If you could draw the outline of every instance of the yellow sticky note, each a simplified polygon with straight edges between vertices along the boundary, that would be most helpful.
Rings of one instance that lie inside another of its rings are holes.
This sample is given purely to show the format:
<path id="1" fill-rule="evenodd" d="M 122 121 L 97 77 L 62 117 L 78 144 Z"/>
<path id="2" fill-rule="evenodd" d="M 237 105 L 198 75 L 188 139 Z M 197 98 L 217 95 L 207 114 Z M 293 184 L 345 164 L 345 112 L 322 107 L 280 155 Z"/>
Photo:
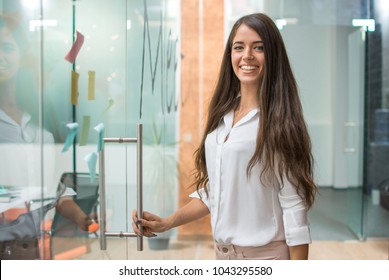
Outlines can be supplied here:
<path id="1" fill-rule="evenodd" d="M 77 105 L 78 103 L 78 85 L 79 75 L 77 72 L 73 71 L 72 70 L 71 81 L 71 104 L 73 105 Z"/>
<path id="2" fill-rule="evenodd" d="M 88 100 L 94 100 L 95 98 L 95 71 L 88 71 L 89 76 L 88 83 Z"/>
<path id="3" fill-rule="evenodd" d="M 83 116 L 83 120 L 82 127 L 80 135 L 79 144 L 79 146 L 84 146 L 87 144 L 88 140 L 90 125 L 90 116 Z"/>

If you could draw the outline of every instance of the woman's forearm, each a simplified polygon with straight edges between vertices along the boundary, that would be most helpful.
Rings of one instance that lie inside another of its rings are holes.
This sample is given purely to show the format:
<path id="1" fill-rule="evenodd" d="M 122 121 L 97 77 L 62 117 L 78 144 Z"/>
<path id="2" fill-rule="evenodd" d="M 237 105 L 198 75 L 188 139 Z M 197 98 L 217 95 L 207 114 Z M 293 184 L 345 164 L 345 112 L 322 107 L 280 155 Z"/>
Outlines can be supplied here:
<path id="1" fill-rule="evenodd" d="M 209 210 L 207 206 L 199 199 L 192 199 L 189 203 L 179 209 L 171 215 L 165 219 L 167 227 L 167 230 L 181 225 L 186 224 L 201 218 L 209 214 Z"/>

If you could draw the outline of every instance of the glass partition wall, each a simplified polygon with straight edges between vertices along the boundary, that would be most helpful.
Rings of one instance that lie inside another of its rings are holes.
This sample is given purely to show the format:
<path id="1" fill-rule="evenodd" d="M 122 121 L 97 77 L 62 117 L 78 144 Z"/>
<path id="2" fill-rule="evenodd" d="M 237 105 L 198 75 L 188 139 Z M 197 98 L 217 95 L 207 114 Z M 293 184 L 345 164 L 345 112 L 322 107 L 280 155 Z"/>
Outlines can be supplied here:
<path id="1" fill-rule="evenodd" d="M 177 154 L 179 74 L 179 0 L 111 1 L 97 0 L 75 1 L 48 1 L 44 0 L 14 1 L 3 0 L 2 13 L 7 19 L 2 20 L 2 53 L 14 54 L 15 66 L 2 64 L 1 111 L 1 189 L 10 187 L 33 189 L 36 208 L 25 209 L 24 201 L 30 201 L 30 196 L 17 198 L 23 203 L 2 205 L 2 221 L 5 225 L 19 214 L 38 209 L 39 217 L 34 224 L 45 226 L 45 234 L 38 240 L 39 254 L 33 258 L 54 259 L 108 259 L 147 258 L 144 253 L 152 248 L 145 239 L 144 252 L 137 252 L 136 238 L 108 238 L 106 250 L 100 251 L 99 231 L 90 233 L 80 230 L 79 220 L 75 219 L 72 226 L 64 225 L 54 206 L 47 214 L 40 210 L 50 197 L 54 202 L 61 178 L 66 174 L 66 192 L 76 191 L 77 195 L 73 195 L 74 200 L 89 217 L 98 219 L 101 199 L 92 194 L 99 183 L 99 152 L 103 146 L 105 151 L 106 213 L 107 232 L 132 232 L 131 213 L 137 206 L 137 180 L 136 143 L 115 143 L 102 145 L 102 138 L 137 138 L 137 125 L 143 124 L 143 209 L 165 215 L 177 207 Z M 157 237 L 154 246 L 162 246 L 176 231 L 172 231 L 168 235 Z M 19 139 L 11 139 L 10 125 L 15 127 L 13 132 Z M 9 94 L 10 89 L 17 89 L 17 103 L 15 93 Z M 64 193 L 58 201 L 62 202 L 69 193 Z M 17 78 L 10 76 L 16 73 Z"/>

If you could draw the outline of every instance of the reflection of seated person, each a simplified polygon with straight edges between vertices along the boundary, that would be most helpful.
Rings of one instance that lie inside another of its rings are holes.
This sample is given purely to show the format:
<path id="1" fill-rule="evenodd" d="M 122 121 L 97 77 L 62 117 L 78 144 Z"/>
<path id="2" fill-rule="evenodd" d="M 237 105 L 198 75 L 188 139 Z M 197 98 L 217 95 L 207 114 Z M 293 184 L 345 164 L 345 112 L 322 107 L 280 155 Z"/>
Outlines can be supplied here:
<path id="1" fill-rule="evenodd" d="M 16 23 L 5 16 L 0 16 L 0 159 L 0 184 L 4 185 L 42 188 L 42 181 L 44 187 L 49 185 L 48 189 L 52 189 L 58 185 L 53 177 L 54 171 L 54 140 L 52 134 L 39 126 L 38 108 L 39 100 L 38 96 L 34 96 L 34 87 L 26 85 L 24 81 L 20 81 L 18 76 L 21 71 L 20 67 L 22 60 L 23 49 L 26 45 Z M 90 218 L 83 212 L 73 200 L 72 196 L 76 194 L 72 189 L 68 188 L 59 200 L 56 209 L 60 214 L 76 223 L 83 230 L 87 230 L 91 222 Z M 25 104 L 34 109 L 27 111 Z M 50 190 L 47 194 L 53 194 L 56 190 Z M 25 89 L 21 95 L 20 86 Z M 46 188 L 44 190 L 46 197 Z"/>

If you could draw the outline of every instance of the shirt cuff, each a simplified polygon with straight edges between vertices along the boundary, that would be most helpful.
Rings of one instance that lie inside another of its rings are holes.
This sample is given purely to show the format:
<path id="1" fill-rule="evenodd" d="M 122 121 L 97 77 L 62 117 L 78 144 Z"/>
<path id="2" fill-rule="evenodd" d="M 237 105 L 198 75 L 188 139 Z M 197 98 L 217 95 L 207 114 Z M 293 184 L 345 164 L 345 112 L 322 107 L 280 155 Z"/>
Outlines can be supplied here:
<path id="1" fill-rule="evenodd" d="M 300 209 L 294 210 L 285 211 L 283 215 L 286 242 L 288 246 L 292 246 L 304 244 L 308 244 L 312 243 L 311 237 L 310 233 L 309 222 L 307 215 L 307 211 L 304 209 Z"/>
<path id="2" fill-rule="evenodd" d="M 309 226 L 308 225 L 303 227 L 286 230 L 285 229 L 285 234 L 286 242 L 288 246 L 295 246 L 304 244 L 308 244 L 312 243 Z"/>

